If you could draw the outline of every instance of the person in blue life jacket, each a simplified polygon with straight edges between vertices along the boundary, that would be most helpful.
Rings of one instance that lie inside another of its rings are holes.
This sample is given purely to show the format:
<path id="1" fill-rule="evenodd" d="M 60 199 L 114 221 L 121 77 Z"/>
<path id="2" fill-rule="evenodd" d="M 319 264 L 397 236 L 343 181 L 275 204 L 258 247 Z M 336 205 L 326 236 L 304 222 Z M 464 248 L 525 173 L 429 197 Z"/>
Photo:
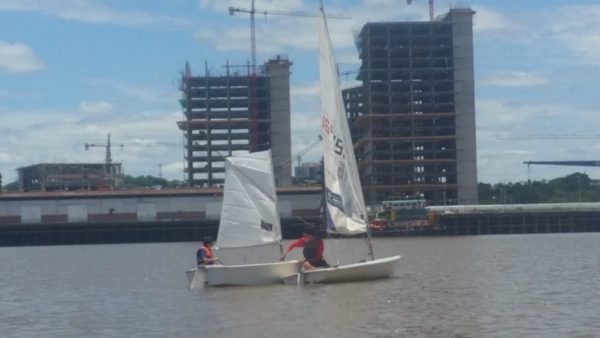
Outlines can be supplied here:
<path id="1" fill-rule="evenodd" d="M 208 236 L 202 240 L 202 246 L 198 249 L 196 254 L 197 258 L 197 265 L 200 266 L 213 265 L 219 258 L 214 257 L 212 252 L 212 248 L 216 242 L 212 237 Z"/>

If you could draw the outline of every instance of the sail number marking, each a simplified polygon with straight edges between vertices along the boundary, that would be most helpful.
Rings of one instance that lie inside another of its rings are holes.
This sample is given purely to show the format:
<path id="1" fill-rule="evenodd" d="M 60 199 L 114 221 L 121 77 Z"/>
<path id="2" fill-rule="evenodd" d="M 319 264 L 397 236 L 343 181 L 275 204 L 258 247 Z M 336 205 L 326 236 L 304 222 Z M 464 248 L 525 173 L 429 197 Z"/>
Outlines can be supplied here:
<path id="1" fill-rule="evenodd" d="M 331 122 L 326 118 L 328 117 L 324 116 L 322 118 L 322 127 L 324 131 L 327 135 L 330 135 L 332 130 L 331 129 Z"/>
<path id="2" fill-rule="evenodd" d="M 334 151 L 336 154 L 341 156 L 343 153 L 343 141 L 341 138 L 337 138 L 334 134 L 333 138 L 334 140 Z"/>
<path id="3" fill-rule="evenodd" d="M 343 156 L 343 139 L 339 138 L 332 133 L 332 128 L 331 123 L 327 117 L 323 115 L 322 122 L 322 127 L 326 135 L 331 135 L 333 138 L 334 148 L 334 152 L 338 155 Z"/>

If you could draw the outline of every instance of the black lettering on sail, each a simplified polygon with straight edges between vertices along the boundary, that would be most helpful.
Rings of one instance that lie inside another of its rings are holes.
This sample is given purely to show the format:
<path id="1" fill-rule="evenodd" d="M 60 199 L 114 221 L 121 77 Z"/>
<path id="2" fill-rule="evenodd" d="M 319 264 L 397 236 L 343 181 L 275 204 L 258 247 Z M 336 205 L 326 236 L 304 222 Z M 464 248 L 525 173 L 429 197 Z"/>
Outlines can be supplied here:
<path id="1" fill-rule="evenodd" d="M 342 212 L 344 212 L 343 203 L 341 195 L 334 193 L 328 188 L 326 188 L 326 199 L 327 203 L 335 207 L 341 211 Z"/>
<path id="2" fill-rule="evenodd" d="M 334 140 L 334 150 L 335 154 L 340 155 L 344 154 L 343 153 L 343 141 L 342 139 L 337 137 L 335 135 L 333 136 Z"/>
<path id="3" fill-rule="evenodd" d="M 261 219 L 261 223 L 260 227 L 265 230 L 268 231 L 272 232 L 273 230 L 273 225 L 272 223 L 268 223 Z"/>

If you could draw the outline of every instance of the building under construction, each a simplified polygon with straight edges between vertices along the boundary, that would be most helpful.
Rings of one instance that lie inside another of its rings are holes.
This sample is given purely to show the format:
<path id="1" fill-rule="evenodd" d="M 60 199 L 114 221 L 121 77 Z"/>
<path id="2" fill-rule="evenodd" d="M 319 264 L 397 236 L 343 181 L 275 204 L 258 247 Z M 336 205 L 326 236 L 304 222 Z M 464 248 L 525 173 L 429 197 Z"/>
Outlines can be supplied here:
<path id="1" fill-rule="evenodd" d="M 265 63 L 255 75 L 249 65 L 244 67 L 226 65 L 224 75 L 211 75 L 206 66 L 204 76 L 193 76 L 188 64 L 184 71 L 181 82 L 182 97 L 181 102 L 185 120 L 178 122 L 179 127 L 185 134 L 185 156 L 187 179 L 191 186 L 211 187 L 224 184 L 225 172 L 224 163 L 225 157 L 244 152 L 251 152 L 271 149 L 277 185 L 282 186 L 291 184 L 291 170 L 288 162 L 291 156 L 290 107 L 290 85 L 289 78 L 291 62 L 285 57 L 278 56 Z"/>
<path id="2" fill-rule="evenodd" d="M 18 186 L 20 191 L 61 191 L 113 189 L 122 186 L 123 180 L 122 163 L 44 163 L 18 168 Z"/>
<path id="3" fill-rule="evenodd" d="M 455 9 L 433 21 L 423 22 L 375 22 L 366 24 L 357 37 L 357 45 L 362 63 L 358 78 L 363 81 L 361 86 L 348 89 L 343 93 L 350 122 L 365 196 L 369 203 L 373 203 L 410 196 L 423 195 L 429 204 L 477 204 L 477 180 L 473 57 L 473 10 L 465 8 Z"/>

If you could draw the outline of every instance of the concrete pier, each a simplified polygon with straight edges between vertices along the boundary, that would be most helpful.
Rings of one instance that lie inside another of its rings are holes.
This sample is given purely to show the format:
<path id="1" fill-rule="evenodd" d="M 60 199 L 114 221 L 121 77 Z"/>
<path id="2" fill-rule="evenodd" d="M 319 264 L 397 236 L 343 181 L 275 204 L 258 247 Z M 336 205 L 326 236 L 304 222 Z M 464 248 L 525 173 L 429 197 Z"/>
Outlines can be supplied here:
<path id="1" fill-rule="evenodd" d="M 442 206 L 428 207 L 428 214 L 434 225 L 442 229 L 449 235 L 515 234 L 540 233 L 585 232 L 600 232 L 600 203 L 556 203 L 554 204 L 531 204 L 497 205 L 449 206 Z"/>
<path id="2" fill-rule="evenodd" d="M 0 194 L 0 246 L 71 244 L 122 243 L 188 241 L 198 241 L 207 235 L 216 236 L 221 212 L 222 188 L 210 188 L 209 189 L 121 190 L 62 192 L 8 193 Z M 304 222 L 320 222 L 318 210 L 321 199 L 321 187 L 289 187 L 278 189 L 279 207 L 284 237 L 296 237 L 300 235 Z"/>

